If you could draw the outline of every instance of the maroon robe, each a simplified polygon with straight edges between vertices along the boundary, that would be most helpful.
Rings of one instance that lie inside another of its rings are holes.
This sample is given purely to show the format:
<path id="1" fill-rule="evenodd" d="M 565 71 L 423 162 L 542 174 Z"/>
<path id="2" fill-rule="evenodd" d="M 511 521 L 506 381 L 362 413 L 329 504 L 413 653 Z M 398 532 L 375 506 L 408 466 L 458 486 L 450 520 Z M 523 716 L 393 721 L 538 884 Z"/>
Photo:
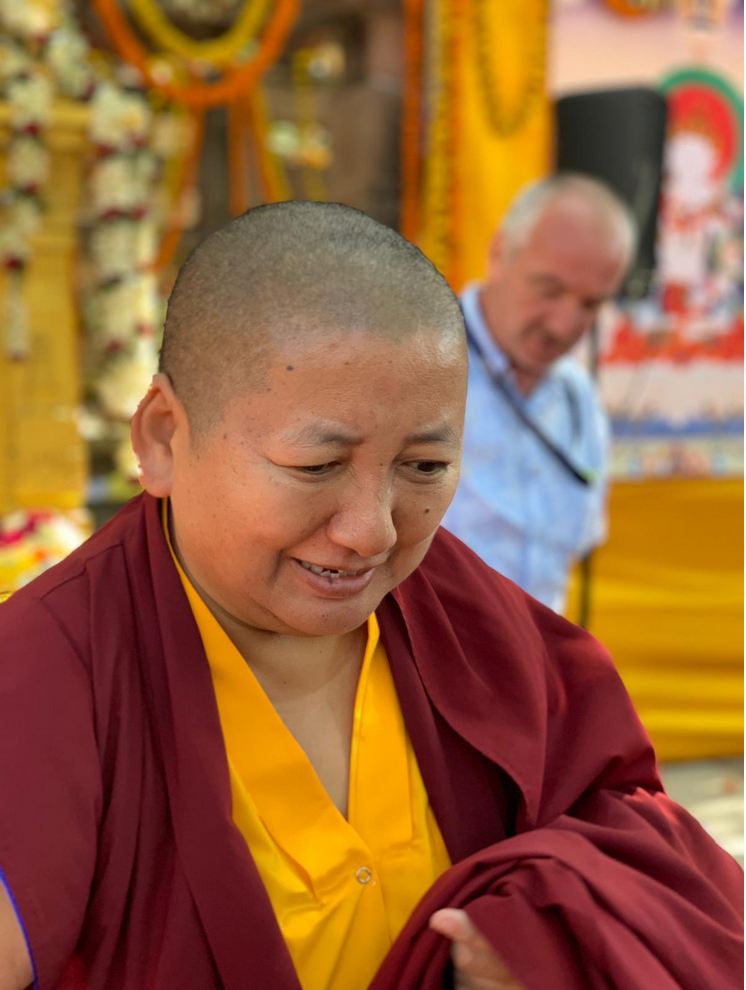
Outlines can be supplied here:
<path id="1" fill-rule="evenodd" d="M 528 990 L 636 990 L 730 990 L 740 985 L 740 868 L 661 790 L 650 745 L 606 653 L 590 636 L 525 595 L 442 530 L 418 570 L 382 602 L 377 614 L 393 675 L 426 788 L 454 865 L 426 894 L 373 983 L 375 990 L 441 990 L 448 967 L 446 940 L 427 930 L 427 917 L 439 906 L 462 905 Z M 90 990 L 299 990 L 299 983 L 261 880 L 241 834 L 232 822 L 229 776 L 211 676 L 197 628 L 165 542 L 157 500 L 141 495 L 67 560 L 0 605 L 0 865 L 28 937 L 40 989 L 84 986 Z"/>

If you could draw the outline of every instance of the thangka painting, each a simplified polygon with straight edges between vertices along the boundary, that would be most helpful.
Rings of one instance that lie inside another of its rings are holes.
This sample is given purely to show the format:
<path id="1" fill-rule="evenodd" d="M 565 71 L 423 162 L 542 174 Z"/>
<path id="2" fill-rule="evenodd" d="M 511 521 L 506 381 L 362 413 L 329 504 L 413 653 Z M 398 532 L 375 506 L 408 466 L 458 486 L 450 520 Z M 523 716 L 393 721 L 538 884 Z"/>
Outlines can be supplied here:
<path id="1" fill-rule="evenodd" d="M 711 71 L 687 70 L 668 75 L 661 86 L 668 100 L 668 129 L 658 233 L 657 272 L 652 292 L 645 299 L 610 308 L 600 326 L 600 386 L 603 400 L 611 415 L 614 435 L 613 472 L 616 477 L 740 475 L 743 467 L 743 101 L 728 82 Z"/>

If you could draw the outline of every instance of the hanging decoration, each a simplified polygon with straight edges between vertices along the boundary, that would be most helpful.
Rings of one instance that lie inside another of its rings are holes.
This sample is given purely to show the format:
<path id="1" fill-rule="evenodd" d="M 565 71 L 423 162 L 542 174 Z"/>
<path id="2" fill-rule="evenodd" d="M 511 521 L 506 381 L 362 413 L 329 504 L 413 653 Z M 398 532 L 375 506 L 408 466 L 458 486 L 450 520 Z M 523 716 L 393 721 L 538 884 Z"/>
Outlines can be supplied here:
<path id="1" fill-rule="evenodd" d="M 6 274 L 4 325 L 5 331 L 5 353 L 12 360 L 23 360 L 28 357 L 30 345 L 27 314 L 23 296 L 24 272 L 30 256 L 30 239 L 39 228 L 43 207 L 43 189 L 49 177 L 50 157 L 44 138 L 44 133 L 49 121 L 52 99 L 52 84 L 35 61 L 31 58 L 24 71 L 12 77 L 4 89 L 10 108 L 11 138 L 6 150 L 6 174 L 9 184 L 0 239 L 0 250 Z"/>
<path id="2" fill-rule="evenodd" d="M 87 287 L 84 310 L 90 335 L 91 388 L 99 406 L 113 424 L 128 424 L 157 367 L 157 329 L 161 322 L 162 303 L 153 269 L 158 245 L 158 223 L 153 211 L 160 165 L 152 146 L 153 113 L 143 91 L 129 91 L 102 81 L 92 98 L 89 134 L 94 152 L 89 178 L 91 231 L 88 240 Z M 128 430 L 114 428 L 118 435 L 115 460 L 120 462 L 131 449 Z"/>
<path id="3" fill-rule="evenodd" d="M 241 0 L 159 0 L 159 4 L 165 14 L 172 18 L 187 22 L 191 25 L 202 27 L 208 26 L 221 27 L 237 14 L 241 6 Z"/>
<path id="4" fill-rule="evenodd" d="M 229 29 L 220 37 L 207 40 L 197 40 L 179 30 L 169 19 L 155 0 L 129 0 L 128 8 L 138 26 L 153 44 L 155 49 L 188 61 L 202 61 L 218 67 L 229 66 L 250 56 L 249 46 L 256 38 L 266 18 L 270 5 L 270 0 L 245 0 Z"/>
<path id="5" fill-rule="evenodd" d="M 488 242 L 510 200 L 522 186 L 546 173 L 550 164 L 550 113 L 544 90 L 547 0 L 504 0 L 499 11 L 486 0 L 404 0 L 405 43 L 404 94 L 401 143 L 402 179 L 401 225 L 405 236 L 417 243 L 458 290 L 465 280 L 482 276 Z"/>
<path id="6" fill-rule="evenodd" d="M 420 220 L 420 177 L 422 165 L 422 135 L 424 54 L 423 50 L 424 0 L 404 0 L 403 10 L 404 26 L 404 79 L 401 136 L 401 191 L 400 230 L 403 236 L 411 240 L 416 238 Z"/>
<path id="7" fill-rule="evenodd" d="M 31 252 L 31 238 L 41 224 L 44 187 L 49 177 L 50 157 L 45 140 L 45 132 L 50 120 L 53 89 L 41 56 L 44 35 L 34 33 L 50 30 L 52 25 L 41 18 L 31 18 L 29 8 L 21 9 L 6 0 L 0 7 L 0 24 L 7 32 L 0 43 L 1 92 L 9 104 L 10 139 L 6 149 L 6 176 L 8 187 L 5 191 L 0 218 L 0 263 L 5 271 L 3 326 L 4 353 L 11 361 L 26 360 L 30 347 L 27 310 L 23 298 L 24 274 Z"/>
<path id="8" fill-rule="evenodd" d="M 111 353 L 123 351 L 136 335 L 154 336 L 158 319 L 159 303 L 152 268 L 157 246 L 157 227 L 152 208 L 159 164 L 150 144 L 152 113 L 144 93 L 123 91 L 106 82 L 99 85 L 92 101 L 89 134 L 95 152 L 89 180 L 92 230 L 89 241 L 89 255 L 93 285 L 88 303 L 90 321 L 101 350 Z"/>
<path id="9" fill-rule="evenodd" d="M 523 64 L 525 76 L 519 86 L 515 104 L 510 110 L 507 105 L 508 101 L 502 90 L 505 84 L 498 78 L 501 59 L 496 45 L 500 32 L 499 25 L 503 23 L 504 11 L 498 12 L 488 0 L 471 0 L 471 9 L 473 21 L 473 36 L 476 47 L 476 61 L 481 99 L 489 126 L 497 135 L 504 138 L 516 133 L 523 127 L 536 101 L 544 90 L 545 74 L 545 35 L 548 10 L 548 0 L 540 0 L 534 3 L 531 13 L 536 19 L 533 25 L 527 24 L 522 10 L 519 34 L 525 39 L 526 50 L 521 60 Z M 490 23 L 493 17 L 496 23 Z"/>
<path id="10" fill-rule="evenodd" d="M 131 28 L 117 0 L 93 0 L 93 5 L 108 33 L 119 56 L 141 72 L 149 87 L 159 92 L 167 99 L 195 109 L 202 109 L 230 103 L 251 89 L 266 70 L 280 55 L 298 13 L 300 0 L 279 0 L 273 5 L 255 50 L 244 57 L 242 61 L 235 61 L 217 78 L 210 79 L 184 78 L 185 70 L 183 66 L 171 63 L 148 51 Z M 217 67 L 207 62 L 207 70 L 210 74 Z"/>
<path id="11" fill-rule="evenodd" d="M 292 78 L 295 100 L 298 135 L 298 142 L 295 152 L 295 159 L 302 171 L 302 179 L 304 195 L 308 200 L 324 201 L 328 198 L 324 181 L 321 174 L 331 163 L 330 138 L 327 131 L 318 123 L 317 114 L 314 81 L 311 68 L 313 64 L 315 53 L 314 48 L 303 48 L 294 52 L 292 60 Z"/>
<path id="12" fill-rule="evenodd" d="M 129 81 L 120 82 L 104 61 L 96 60 L 75 19 L 60 0 L 0 0 L 0 23 L 6 33 L 0 42 L 0 82 L 10 109 L 11 138 L 6 157 L 6 171 L 10 186 L 3 209 L 3 223 L 0 233 L 0 257 L 6 271 L 3 324 L 6 355 L 17 360 L 28 358 L 31 347 L 23 295 L 24 274 L 31 262 L 31 242 L 43 219 L 44 187 L 49 178 L 50 158 L 44 139 L 56 99 L 60 97 L 87 102 L 91 151 L 81 256 L 80 302 L 86 334 L 86 365 L 89 372 L 89 404 L 79 419 L 87 439 L 113 433 L 124 443 L 124 425 L 135 408 L 117 394 L 117 381 L 128 380 L 128 396 L 136 387 L 144 392 L 157 364 L 155 335 L 161 319 L 162 305 L 152 271 L 157 248 L 158 220 L 154 206 L 162 164 L 153 149 L 154 125 L 158 122 L 145 93 Z"/>
<path id="13" fill-rule="evenodd" d="M 87 402 L 79 417 L 80 431 L 91 441 L 119 438 L 116 459 L 123 474 L 134 475 L 126 424 L 157 365 L 157 335 L 165 309 L 157 285 L 173 258 L 182 233 L 194 215 L 195 189 L 203 140 L 205 110 L 227 104 L 231 122 L 231 184 L 234 210 L 249 206 L 248 175 L 251 161 L 265 199 L 288 198 L 289 190 L 281 162 L 268 144 L 270 125 L 257 81 L 280 53 L 297 14 L 300 0 L 246 0 L 233 4 L 233 25 L 219 37 L 201 42 L 178 30 L 156 0 L 133 0 L 127 10 L 155 50 L 150 52 L 133 30 L 117 0 L 95 0 L 94 7 L 124 62 L 116 65 L 93 53 L 63 0 L 0 0 L 0 87 L 12 109 L 6 172 L 10 187 L 0 205 L 0 263 L 4 269 L 2 343 L 6 353 L 19 360 L 27 356 L 31 345 L 23 297 L 24 274 L 32 260 L 33 233 L 39 228 L 51 163 L 44 136 L 57 97 L 88 102 L 90 150 L 77 282 L 86 334 L 85 365 L 89 385 Z M 176 120 L 181 136 L 164 151 L 157 136 Z M 178 161 L 164 169 L 163 155 Z M 170 193 L 163 199 L 164 176 Z"/>
<path id="14" fill-rule="evenodd" d="M 153 92 L 188 112 L 191 140 L 178 181 L 166 233 L 154 262 L 154 269 L 160 273 L 171 260 L 179 243 L 197 174 L 204 131 L 204 111 L 220 104 L 227 108 L 227 130 L 230 210 L 233 215 L 243 212 L 251 204 L 250 170 L 252 161 L 265 201 L 288 197 L 289 190 L 276 155 L 268 145 L 268 125 L 266 111 L 258 87 L 262 74 L 278 57 L 296 17 L 301 0 L 245 0 L 237 10 L 231 27 L 219 37 L 201 42 L 178 30 L 156 0 L 136 0 L 128 5 L 132 17 L 154 46 L 150 52 L 132 29 L 117 0 L 94 0 L 94 6 L 118 54 L 143 77 Z"/>
<path id="15" fill-rule="evenodd" d="M 272 149 L 272 139 L 273 129 L 269 119 L 265 96 L 260 85 L 252 89 L 248 97 L 247 106 L 248 115 L 247 122 L 251 136 L 251 144 L 256 172 L 259 182 L 263 201 L 269 203 L 293 199 L 292 192 L 285 168 L 283 158 Z"/>
<path id="16" fill-rule="evenodd" d="M 240 97 L 228 104 L 227 125 L 227 141 L 229 177 L 229 206 L 231 215 L 236 216 L 246 211 L 251 204 L 249 135 L 247 123 L 247 114 L 246 97 Z"/>
<path id="17" fill-rule="evenodd" d="M 173 184 L 174 190 L 170 198 L 168 217 L 153 266 L 156 273 L 163 273 L 172 262 L 184 231 L 194 219 L 196 187 L 205 130 L 204 112 L 196 111 L 186 115 L 182 122 L 183 128 L 176 140 L 184 150 L 180 156 L 171 156 L 172 161 L 177 161 L 177 174 Z M 169 147 L 173 147 L 173 141 Z"/>
<path id="18" fill-rule="evenodd" d="M 428 58 L 430 84 L 428 98 L 431 114 L 424 165 L 425 177 L 423 214 L 428 217 L 429 241 L 428 255 L 436 266 L 452 278 L 451 267 L 455 260 L 454 245 L 449 238 L 454 188 L 454 163 L 451 153 L 451 124 L 454 112 L 453 40 L 454 32 L 452 0 L 439 0 L 437 7 L 431 8 L 430 39 Z"/>

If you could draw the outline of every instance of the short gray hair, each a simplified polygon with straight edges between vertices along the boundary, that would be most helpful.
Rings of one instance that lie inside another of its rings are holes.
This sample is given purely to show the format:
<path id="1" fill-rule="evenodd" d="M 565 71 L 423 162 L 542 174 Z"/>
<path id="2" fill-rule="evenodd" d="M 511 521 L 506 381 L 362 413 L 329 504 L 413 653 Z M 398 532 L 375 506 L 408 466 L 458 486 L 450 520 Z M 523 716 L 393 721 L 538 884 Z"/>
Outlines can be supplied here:
<path id="1" fill-rule="evenodd" d="M 536 225 L 548 208 L 560 199 L 568 196 L 578 196 L 591 203 L 615 228 L 630 261 L 634 256 L 637 248 L 638 228 L 633 212 L 623 200 L 603 182 L 580 173 L 562 172 L 526 186 L 512 202 L 501 222 L 500 229 L 504 237 L 507 254 L 512 255 L 526 243 Z"/>
<path id="2" fill-rule="evenodd" d="M 465 350 L 464 322 L 457 299 L 444 277 L 416 246 L 360 211 L 341 204 L 291 201 L 254 207 L 212 234 L 197 247 L 180 271 L 169 300 L 160 358 L 160 370 L 168 375 L 186 411 L 193 433 L 207 432 L 220 422 L 226 401 L 250 389 L 265 387 L 272 340 L 296 341 L 337 330 L 363 330 L 399 339 L 421 330 L 453 338 Z"/>

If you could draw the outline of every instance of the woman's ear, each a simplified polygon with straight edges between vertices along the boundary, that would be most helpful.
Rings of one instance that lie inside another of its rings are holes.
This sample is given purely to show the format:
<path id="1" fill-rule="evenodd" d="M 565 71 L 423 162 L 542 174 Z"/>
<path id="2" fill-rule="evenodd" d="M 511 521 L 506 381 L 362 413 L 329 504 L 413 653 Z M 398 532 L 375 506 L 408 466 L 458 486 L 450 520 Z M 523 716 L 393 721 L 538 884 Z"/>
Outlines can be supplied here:
<path id="1" fill-rule="evenodd" d="M 175 394 L 167 374 L 159 373 L 154 376 L 148 391 L 140 403 L 131 423 L 131 437 L 138 464 L 138 475 L 140 483 L 150 495 L 160 498 L 170 496 L 173 479 L 173 438 L 178 426 L 186 422 L 184 410 Z"/>

